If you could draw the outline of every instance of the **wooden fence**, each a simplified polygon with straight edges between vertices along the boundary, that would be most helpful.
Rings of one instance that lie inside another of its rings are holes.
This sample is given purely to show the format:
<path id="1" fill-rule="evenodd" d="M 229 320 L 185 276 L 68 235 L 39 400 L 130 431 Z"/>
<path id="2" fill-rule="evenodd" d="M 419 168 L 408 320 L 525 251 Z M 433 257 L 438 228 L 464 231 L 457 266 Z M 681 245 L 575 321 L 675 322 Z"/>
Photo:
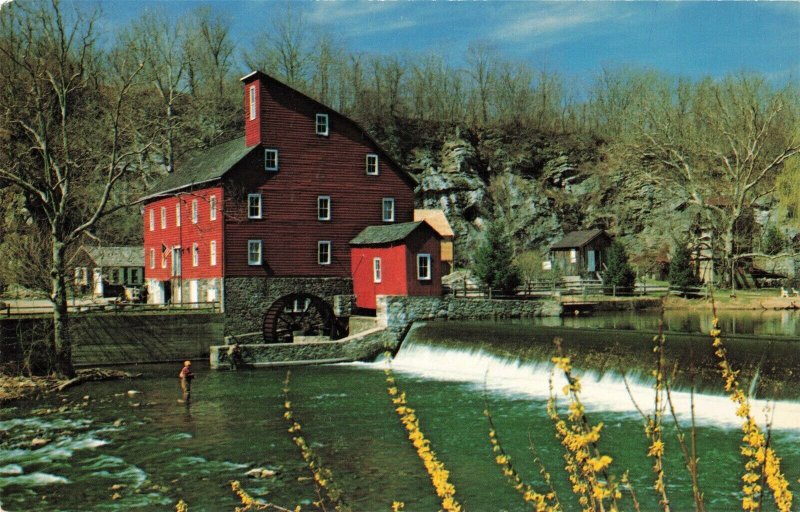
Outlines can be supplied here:
<path id="1" fill-rule="evenodd" d="M 576 280 L 543 281 L 531 281 L 518 286 L 513 293 L 507 293 L 501 290 L 493 290 L 465 281 L 444 286 L 445 292 L 456 297 L 531 299 L 558 296 L 580 296 L 601 295 L 625 297 L 638 296 L 663 296 L 667 294 L 678 294 L 695 295 L 700 292 L 705 293 L 705 287 L 680 290 L 662 285 L 656 286 L 645 283 L 637 283 L 633 289 L 619 289 L 615 286 L 605 285 L 600 280 L 584 279 L 574 279 Z"/>

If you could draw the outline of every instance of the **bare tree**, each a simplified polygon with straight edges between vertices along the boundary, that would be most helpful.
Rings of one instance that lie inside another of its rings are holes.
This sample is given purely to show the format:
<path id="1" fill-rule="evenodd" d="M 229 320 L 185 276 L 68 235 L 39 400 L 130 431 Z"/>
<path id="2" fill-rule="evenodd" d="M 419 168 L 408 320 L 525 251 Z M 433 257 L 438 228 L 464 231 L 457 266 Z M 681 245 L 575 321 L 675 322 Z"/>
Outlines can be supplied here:
<path id="1" fill-rule="evenodd" d="M 112 204 L 114 188 L 126 174 L 135 156 L 126 150 L 125 136 L 121 129 L 123 106 L 132 82 L 141 69 L 140 64 L 127 67 L 128 73 L 116 82 L 101 85 L 95 41 L 94 19 L 75 12 L 65 16 L 58 0 L 30 4 L 14 3 L 0 11 L 0 51 L 9 72 L 3 77 L 2 113 L 4 125 L 10 127 L 12 143 L 0 161 L 0 179 L 24 194 L 28 208 L 46 235 L 49 254 L 50 299 L 54 307 L 54 350 L 58 375 L 73 376 L 72 345 L 68 324 L 65 255 L 68 249 L 93 229 L 99 220 L 117 206 Z"/>
<path id="2" fill-rule="evenodd" d="M 736 260 L 741 254 L 750 252 L 748 247 L 736 244 L 740 223 L 760 198 L 773 192 L 776 178 L 786 164 L 800 152 L 800 133 L 797 129 L 798 105 L 788 100 L 785 94 L 771 89 L 762 78 L 741 75 L 717 81 L 706 80 L 693 86 L 681 81 L 660 102 L 648 104 L 642 124 L 643 133 L 633 145 L 634 151 L 655 170 L 654 178 L 682 190 L 688 203 L 695 205 L 703 212 L 706 225 L 713 230 L 721 245 L 721 257 L 725 269 L 733 269 Z"/>
<path id="3" fill-rule="evenodd" d="M 467 53 L 467 62 L 469 66 L 468 72 L 474 81 L 478 98 L 478 102 L 480 115 L 480 120 L 484 125 L 488 123 L 489 119 L 489 105 L 492 88 L 495 76 L 495 69 L 496 51 L 494 47 L 488 43 L 484 42 L 473 42 L 468 46 Z"/>

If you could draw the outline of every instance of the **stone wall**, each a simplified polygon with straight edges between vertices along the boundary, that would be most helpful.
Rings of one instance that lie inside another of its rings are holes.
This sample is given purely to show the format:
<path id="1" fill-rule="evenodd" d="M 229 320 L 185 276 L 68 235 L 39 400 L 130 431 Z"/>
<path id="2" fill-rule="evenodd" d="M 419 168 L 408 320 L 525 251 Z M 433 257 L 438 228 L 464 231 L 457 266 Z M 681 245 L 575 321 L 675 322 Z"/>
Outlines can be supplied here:
<path id="1" fill-rule="evenodd" d="M 500 300 L 445 297 L 421 297 L 377 296 L 377 316 L 384 325 L 398 337 L 402 337 L 413 322 L 420 320 L 443 319 L 456 320 L 490 318 L 513 318 L 547 316 L 559 316 L 563 309 L 559 302 L 551 299 L 533 300 Z"/>
<path id="2" fill-rule="evenodd" d="M 262 331 L 263 316 L 271 304 L 280 297 L 293 293 L 302 292 L 318 296 L 326 300 L 333 306 L 335 295 L 352 295 L 352 280 L 348 278 L 299 278 L 277 277 L 245 277 L 243 278 L 226 278 L 224 285 L 224 307 L 225 311 L 224 332 L 226 336 L 254 332 Z"/>
<path id="3" fill-rule="evenodd" d="M 69 327 L 73 342 L 73 362 L 77 365 L 94 365 L 176 361 L 206 357 L 212 344 L 222 339 L 222 314 L 168 312 L 170 313 L 114 313 L 71 315 Z M 28 347 L 48 337 L 52 331 L 52 320 L 48 318 L 28 319 L 12 319 L 0 320 L 0 362 L 7 363 L 17 361 L 30 351 Z"/>

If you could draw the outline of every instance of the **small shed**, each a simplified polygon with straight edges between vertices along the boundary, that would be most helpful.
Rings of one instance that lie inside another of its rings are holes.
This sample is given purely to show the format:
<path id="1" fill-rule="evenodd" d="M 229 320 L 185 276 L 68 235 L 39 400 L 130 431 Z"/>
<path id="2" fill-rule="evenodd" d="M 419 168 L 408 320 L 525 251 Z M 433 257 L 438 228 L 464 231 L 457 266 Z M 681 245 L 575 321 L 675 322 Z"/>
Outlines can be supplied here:
<path id="1" fill-rule="evenodd" d="M 441 265 L 436 264 L 441 258 L 441 235 L 425 221 L 367 227 L 351 241 L 351 272 L 357 308 L 376 310 L 376 295 L 425 296 L 438 296 L 442 294 Z"/>
<path id="2" fill-rule="evenodd" d="M 414 209 L 414 221 L 426 221 L 442 237 L 441 246 L 441 255 L 442 275 L 448 275 L 454 270 L 454 232 L 447 219 L 443 210 L 437 209 Z"/>
<path id="3" fill-rule="evenodd" d="M 568 233 L 560 240 L 550 247 L 550 257 L 553 268 L 559 268 L 565 275 L 580 276 L 601 272 L 604 268 L 608 248 L 612 242 L 611 238 L 603 229 L 593 229 L 589 230 L 573 231 Z"/>
<path id="4" fill-rule="evenodd" d="M 132 294 L 142 286 L 144 277 L 144 247 L 129 246 L 99 247 L 95 246 L 81 246 L 71 261 L 74 269 L 74 285 L 77 293 L 90 293 L 95 297 L 122 297 L 133 298 Z"/>

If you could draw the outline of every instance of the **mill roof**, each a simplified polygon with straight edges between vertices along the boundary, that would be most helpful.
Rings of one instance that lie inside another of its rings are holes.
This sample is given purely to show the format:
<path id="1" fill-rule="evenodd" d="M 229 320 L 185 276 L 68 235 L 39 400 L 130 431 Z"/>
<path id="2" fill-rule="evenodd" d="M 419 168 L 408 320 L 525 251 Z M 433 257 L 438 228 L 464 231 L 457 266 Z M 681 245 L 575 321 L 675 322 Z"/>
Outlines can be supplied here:
<path id="1" fill-rule="evenodd" d="M 437 209 L 414 209 L 414 221 L 421 221 L 423 220 L 429 223 L 429 225 L 443 237 L 454 237 L 454 233 L 447 219 L 443 210 Z"/>
<path id="2" fill-rule="evenodd" d="M 234 166 L 258 146 L 245 147 L 245 137 L 240 137 L 230 141 L 214 146 L 204 151 L 197 152 L 184 163 L 177 167 L 174 172 L 164 177 L 155 186 L 150 194 L 143 199 L 148 199 L 195 185 L 207 183 L 221 178 Z"/>
<path id="3" fill-rule="evenodd" d="M 435 234 L 439 236 L 437 232 L 425 221 L 411 222 L 373 226 L 368 226 L 349 242 L 352 245 L 358 246 L 369 245 L 378 245 L 402 241 L 422 225 L 426 225 Z"/>
<path id="4" fill-rule="evenodd" d="M 109 247 L 87 246 L 83 246 L 82 249 L 98 267 L 143 267 L 145 262 L 144 248 L 140 246 L 115 246 Z"/>
<path id="5" fill-rule="evenodd" d="M 604 230 L 600 229 L 587 230 L 573 231 L 568 233 L 560 240 L 551 246 L 550 250 L 565 249 L 569 249 L 582 247 L 601 235 L 605 234 Z"/>

